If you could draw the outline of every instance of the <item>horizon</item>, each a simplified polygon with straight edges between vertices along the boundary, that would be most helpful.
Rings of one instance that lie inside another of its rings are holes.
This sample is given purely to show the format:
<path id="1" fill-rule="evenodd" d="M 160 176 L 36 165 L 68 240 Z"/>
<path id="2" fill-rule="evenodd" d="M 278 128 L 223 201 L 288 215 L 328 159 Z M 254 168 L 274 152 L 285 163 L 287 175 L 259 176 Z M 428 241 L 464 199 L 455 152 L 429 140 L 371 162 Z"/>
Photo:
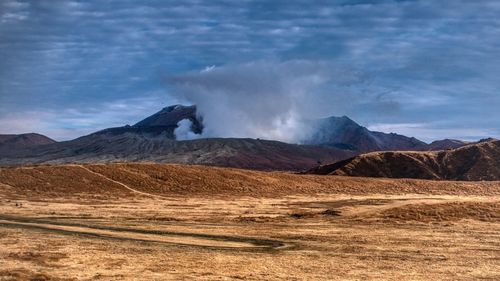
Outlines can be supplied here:
<path id="1" fill-rule="evenodd" d="M 339 1 L 310 3 L 306 1 L 244 1 L 240 2 L 154 1 L 139 4 L 132 1 L 33 1 L 7 0 L 0 3 L 0 114 L 0 134 L 39 133 L 59 141 L 72 139 L 106 128 L 133 124 L 171 104 L 196 104 L 205 118 L 208 134 L 203 136 L 266 138 L 292 142 L 304 119 L 344 115 L 371 130 L 401 134 L 428 142 L 445 138 L 473 141 L 490 137 L 499 138 L 500 81 L 496 76 L 500 69 L 496 62 L 500 56 L 500 3 L 495 1 Z"/>
<path id="2" fill-rule="evenodd" d="M 203 135 L 195 136 L 192 132 L 188 132 L 189 128 L 187 127 L 183 128 L 184 125 L 189 125 L 192 123 L 180 124 L 183 122 L 179 122 L 179 129 L 182 130 L 181 134 L 189 134 L 193 138 L 184 138 L 179 140 L 191 140 L 213 138 L 209 136 L 205 138 Z M 470 140 L 457 139 L 447 138 L 439 139 L 428 141 L 423 141 L 428 144 L 436 141 L 453 140 L 464 141 L 472 143 L 486 140 L 491 139 L 497 139 L 493 137 L 486 137 L 486 138 Z M 35 134 L 39 134 L 50 138 L 58 142 L 70 141 L 78 138 L 84 136 L 89 135 L 87 134 L 81 135 L 66 139 L 60 139 L 58 140 L 50 137 L 50 136 L 42 134 L 32 131 L 34 132 L 27 132 L 15 134 L 10 135 Z M 324 119 L 333 117 L 337 118 L 341 118 L 346 117 L 357 124 L 368 129 L 369 131 L 381 132 L 389 134 L 394 132 L 381 131 L 377 131 L 377 127 L 368 128 L 351 119 L 349 116 L 342 115 L 344 116 L 328 116 L 318 118 L 320 119 Z M 132 123 L 128 124 L 124 124 L 117 127 L 128 126 L 132 126 L 132 124 L 138 123 L 143 120 L 160 111 L 166 107 L 161 107 L 163 108 L 154 113 L 149 116 L 147 116 L 142 119 Z M 116 128 L 114 127 L 106 127 L 89 133 L 92 134 L 105 129 Z M 191 105 L 175 104 L 167 106 L 167 107 L 176 106 L 193 106 Z M 255 139 L 272 141 L 275 139 L 268 139 L 257 137 L 253 138 Z M 224 138 L 235 138 L 233 137 L 221 137 Z M 404 135 L 403 136 L 412 137 L 414 136 Z M 242 137 L 245 138 L 252 138 L 250 137 Z M 177 132 L 178 128 L 174 131 Z M 8 133 L 3 135 L 9 135 Z M 220 138 L 219 136 L 214 138 Z M 419 139 L 420 141 L 424 140 Z"/>

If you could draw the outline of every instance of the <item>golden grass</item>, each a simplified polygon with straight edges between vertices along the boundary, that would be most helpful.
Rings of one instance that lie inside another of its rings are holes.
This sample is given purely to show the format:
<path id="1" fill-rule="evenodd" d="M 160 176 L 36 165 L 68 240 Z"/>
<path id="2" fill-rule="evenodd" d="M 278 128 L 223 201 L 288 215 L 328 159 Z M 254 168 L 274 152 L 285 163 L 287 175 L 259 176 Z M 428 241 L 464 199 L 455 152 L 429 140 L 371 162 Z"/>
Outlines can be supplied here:
<path id="1" fill-rule="evenodd" d="M 192 166 L 165 164 L 95 164 L 84 167 L 105 176 L 101 177 L 88 171 L 77 165 L 64 165 L 9 168 L 0 169 L 0 182 L 16 187 L 18 194 L 23 194 L 27 196 L 31 194 L 66 194 L 70 193 L 87 194 L 105 194 L 111 196 L 130 196 L 130 192 L 105 178 L 115 180 L 139 191 L 159 195 L 187 195 L 191 196 L 202 195 L 235 195 L 261 197 L 268 197 L 297 194 L 337 193 L 356 194 L 376 193 L 385 194 L 402 194 L 411 193 L 434 194 L 491 195 L 500 195 L 500 182 L 470 182 L 436 181 L 401 179 L 381 179 L 332 176 L 302 175 L 274 172 L 266 172 L 199 166 Z"/>
<path id="2" fill-rule="evenodd" d="M 91 173 L 77 166 L 36 166 L 32 167 L 10 168 L 4 168 L 0 169 L 0 183 L 6 184 L 15 188 L 15 192 L 19 195 L 34 196 L 55 197 L 63 195 L 67 196 L 85 194 L 95 196 L 109 196 L 113 197 L 126 195 L 130 193 L 118 185 Z"/>
<path id="3" fill-rule="evenodd" d="M 382 212 L 379 216 L 390 220 L 407 221 L 413 220 L 414 221 L 428 222 L 437 221 L 456 221 L 466 219 L 472 219 L 489 222 L 500 222 L 500 202 L 445 202 L 447 203 L 442 203 L 406 205 L 399 207 L 389 209 Z"/>
<path id="4" fill-rule="evenodd" d="M 454 182 L 357 178 L 269 173 L 231 169 L 160 164 L 111 164 L 107 165 L 19 167 L 0 170 L 0 280 L 399 280 L 500 280 L 500 209 L 499 182 Z M 248 247 L 259 241 L 278 241 L 289 247 Z M 161 196 L 149 196 L 132 191 L 122 185 L 134 190 Z"/>

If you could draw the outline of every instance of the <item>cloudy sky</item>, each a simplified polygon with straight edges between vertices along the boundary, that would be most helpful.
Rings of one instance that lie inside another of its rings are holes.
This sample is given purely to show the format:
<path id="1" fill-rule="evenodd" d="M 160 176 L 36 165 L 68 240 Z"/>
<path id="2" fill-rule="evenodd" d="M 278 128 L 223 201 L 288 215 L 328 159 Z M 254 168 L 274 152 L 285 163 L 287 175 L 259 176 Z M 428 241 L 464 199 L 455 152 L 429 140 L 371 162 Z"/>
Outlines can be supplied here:
<path id="1" fill-rule="evenodd" d="M 406 134 L 427 141 L 448 137 L 471 140 L 489 136 L 500 137 L 500 0 L 417 0 L 257 1 L 212 1 L 190 0 L 114 1 L 1 0 L 0 5 L 0 133 L 39 132 L 59 140 L 70 139 L 102 128 L 132 124 L 170 104 L 195 102 L 214 124 L 225 118 L 246 123 L 248 127 L 213 125 L 213 133 L 225 136 L 273 136 L 287 140 L 277 128 L 292 128 L 298 119 L 346 115 L 371 129 Z"/>

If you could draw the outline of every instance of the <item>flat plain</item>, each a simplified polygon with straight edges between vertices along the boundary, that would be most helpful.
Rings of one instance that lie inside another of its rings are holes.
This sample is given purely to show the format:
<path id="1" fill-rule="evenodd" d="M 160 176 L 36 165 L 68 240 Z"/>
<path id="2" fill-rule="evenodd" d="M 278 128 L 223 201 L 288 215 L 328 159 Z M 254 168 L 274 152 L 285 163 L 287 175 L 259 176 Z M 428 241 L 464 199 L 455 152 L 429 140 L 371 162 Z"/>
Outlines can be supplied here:
<path id="1" fill-rule="evenodd" d="M 357 178 L 239 170 L 235 169 L 161 164 L 87 164 L 75 165 L 30 166 L 0 169 L 0 280 L 356 280 L 500 280 L 500 182 L 474 182 Z"/>

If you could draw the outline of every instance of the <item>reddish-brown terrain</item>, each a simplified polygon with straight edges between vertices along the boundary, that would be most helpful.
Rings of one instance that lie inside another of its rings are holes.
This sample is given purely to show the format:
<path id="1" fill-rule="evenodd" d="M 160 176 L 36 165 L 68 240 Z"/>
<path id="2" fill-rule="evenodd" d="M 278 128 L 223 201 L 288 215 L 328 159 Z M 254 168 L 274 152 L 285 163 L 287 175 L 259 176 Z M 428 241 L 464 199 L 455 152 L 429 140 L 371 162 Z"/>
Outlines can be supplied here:
<path id="1" fill-rule="evenodd" d="M 500 206 L 500 182 L 479 182 L 390 179 L 292 174 L 279 172 L 263 172 L 215 167 L 138 163 L 132 164 L 101 164 L 28 166 L 0 169 L 0 280 L 398 280 L 499 280 Z"/>
<path id="2" fill-rule="evenodd" d="M 309 173 L 318 174 L 323 174 L 374 177 L 401 178 L 437 179 L 460 180 L 500 180 L 500 140 L 488 140 L 456 149 L 433 152 L 376 152 L 364 154 L 332 164 L 320 166 L 314 169 L 309 171 Z"/>

